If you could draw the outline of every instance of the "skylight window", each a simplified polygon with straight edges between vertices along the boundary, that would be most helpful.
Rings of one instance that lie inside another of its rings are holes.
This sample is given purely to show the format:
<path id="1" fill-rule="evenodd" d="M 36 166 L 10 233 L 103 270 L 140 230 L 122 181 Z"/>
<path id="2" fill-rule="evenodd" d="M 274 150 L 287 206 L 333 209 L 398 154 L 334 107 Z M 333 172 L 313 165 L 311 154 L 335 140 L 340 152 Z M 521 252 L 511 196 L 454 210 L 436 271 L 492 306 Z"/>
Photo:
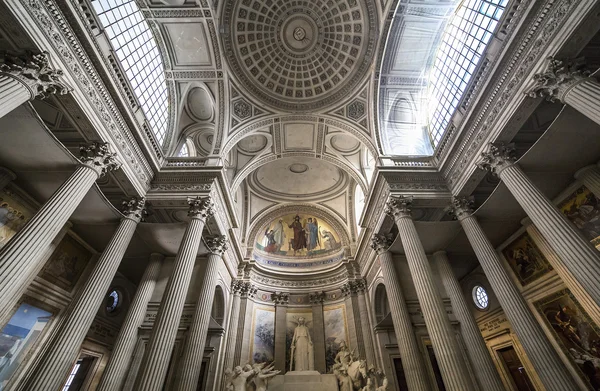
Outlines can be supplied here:
<path id="1" fill-rule="evenodd" d="M 162 146 L 166 135 L 168 119 L 168 97 L 162 60 L 152 33 L 148 25 L 134 0 L 97 0 L 92 2 L 95 10 L 125 73 L 129 80 L 144 113 L 158 141 Z"/>
<path id="2" fill-rule="evenodd" d="M 430 134 L 435 148 L 440 141 L 482 56 L 484 51 L 494 32 L 508 0 L 465 0 L 458 8 L 456 13 L 449 22 L 439 47 L 430 78 Z"/>
<path id="3" fill-rule="evenodd" d="M 187 143 L 184 143 L 181 148 L 178 156 L 181 157 L 190 157 L 188 148 Z"/>

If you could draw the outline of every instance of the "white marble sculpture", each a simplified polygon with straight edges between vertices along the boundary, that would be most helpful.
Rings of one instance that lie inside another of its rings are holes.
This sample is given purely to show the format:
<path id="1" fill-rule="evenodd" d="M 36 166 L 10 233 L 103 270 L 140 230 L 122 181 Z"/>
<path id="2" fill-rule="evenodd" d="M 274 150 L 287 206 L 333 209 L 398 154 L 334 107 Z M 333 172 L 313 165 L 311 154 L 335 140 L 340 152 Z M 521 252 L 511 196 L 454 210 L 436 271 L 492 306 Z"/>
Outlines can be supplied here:
<path id="1" fill-rule="evenodd" d="M 254 371 L 250 366 L 249 370 L 247 365 L 244 369 L 240 366 L 236 366 L 233 370 L 229 369 L 229 368 L 225 370 L 225 375 L 226 379 L 225 384 L 225 390 L 230 391 L 247 391 L 248 378 L 254 375 Z"/>
<path id="2" fill-rule="evenodd" d="M 255 386 L 255 391 L 267 391 L 268 381 L 273 377 L 281 372 L 278 370 L 274 370 L 274 364 L 265 367 L 265 362 L 261 364 L 253 364 L 254 377 L 253 375 L 252 380 Z"/>
<path id="3" fill-rule="evenodd" d="M 303 371 L 314 370 L 314 362 L 313 345 L 307 325 L 304 317 L 299 317 L 297 326 L 295 329 L 291 345 L 291 354 L 290 371 Z"/>

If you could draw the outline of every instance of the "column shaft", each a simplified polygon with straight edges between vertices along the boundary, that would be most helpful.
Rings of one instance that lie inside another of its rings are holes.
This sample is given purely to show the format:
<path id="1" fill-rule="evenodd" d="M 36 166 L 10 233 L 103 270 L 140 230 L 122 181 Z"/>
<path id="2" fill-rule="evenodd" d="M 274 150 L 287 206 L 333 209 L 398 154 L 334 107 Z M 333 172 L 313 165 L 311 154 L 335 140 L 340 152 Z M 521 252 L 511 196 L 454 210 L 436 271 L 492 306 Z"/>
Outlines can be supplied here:
<path id="1" fill-rule="evenodd" d="M 326 373 L 326 357 L 325 334 L 324 320 L 323 307 L 323 303 L 313 303 L 312 307 L 313 323 L 313 338 L 314 362 L 315 370 L 321 373 Z M 285 347 L 285 339 L 283 342 Z"/>
<path id="2" fill-rule="evenodd" d="M 500 303 L 508 319 L 536 372 L 548 391 L 559 391 L 578 390 L 577 386 L 571 377 L 566 367 L 545 335 L 541 327 L 529 309 L 525 301 L 503 267 L 495 250 L 483 232 L 474 216 L 469 216 L 461 219 L 461 224 Z"/>
<path id="3" fill-rule="evenodd" d="M 0 297 L 4 298 L 0 308 L 0 319 L 4 319 L 17 303 L 19 299 L 16 295 L 22 285 L 28 286 L 35 277 L 40 268 L 40 264 L 43 259 L 43 254 L 70 217 L 99 175 L 97 171 L 85 165 L 80 165 L 69 178 L 51 197 L 25 226 L 0 251 Z"/>
<path id="4" fill-rule="evenodd" d="M 174 344 L 194 266 L 201 239 L 205 221 L 199 218 L 193 217 L 187 227 L 176 257 L 173 271 L 165 289 L 147 348 L 139 376 L 135 387 L 135 391 L 157 391 L 162 390 Z"/>
<path id="5" fill-rule="evenodd" d="M 275 370 L 280 370 L 283 374 L 290 369 L 285 367 L 286 361 L 286 320 L 287 308 L 282 305 L 277 305 L 275 308 L 275 350 L 274 354 Z"/>
<path id="6" fill-rule="evenodd" d="M 364 290 L 358 293 L 358 303 L 363 341 L 365 352 L 365 357 L 369 366 L 372 365 L 376 366 L 375 354 L 373 346 L 372 337 L 372 330 L 370 326 L 369 316 L 366 301 L 366 294 Z"/>
<path id="7" fill-rule="evenodd" d="M 97 262 L 90 276 L 75 299 L 69 306 L 58 331 L 49 342 L 31 377 L 26 382 L 25 390 L 56 390 L 62 387 L 68 374 L 78 357 L 81 345 L 95 317 L 132 237 L 139 221 L 125 217 L 121 222 L 102 255 Z"/>
<path id="8" fill-rule="evenodd" d="M 395 332 L 408 387 L 410 391 L 420 390 L 425 391 L 429 391 L 429 377 L 424 364 L 407 307 L 401 289 L 392 260 L 392 255 L 388 250 L 379 255 L 380 264 L 390 307 Z"/>
<path id="9" fill-rule="evenodd" d="M 34 98 L 32 95 L 31 90 L 21 81 L 15 77 L 8 76 L 0 73 L 0 118 L 8 114 L 22 104 Z"/>
<path id="10" fill-rule="evenodd" d="M 566 91 L 562 99 L 564 103 L 568 104 L 598 124 L 600 124 L 600 84 L 592 79 L 590 78 L 585 78 Z"/>
<path id="11" fill-rule="evenodd" d="M 433 257 L 434 261 L 437 265 L 444 287 L 450 298 L 453 311 L 457 319 L 460 323 L 461 332 L 464 339 L 468 354 L 480 386 L 481 390 L 492 391 L 502 391 L 505 389 L 477 324 L 466 301 L 459 283 L 449 263 L 445 252 L 436 252 Z"/>
<path id="12" fill-rule="evenodd" d="M 600 306 L 600 262 L 600 254 L 572 223 L 565 217 L 549 199 L 540 192 L 525 174 L 518 165 L 512 164 L 500 171 L 499 176 L 553 249 L 561 260 L 566 268 L 594 301 L 596 307 Z M 592 308 L 583 306 L 588 311 Z"/>
<path id="13" fill-rule="evenodd" d="M 216 284 L 218 276 L 218 268 L 221 255 L 211 253 L 208 255 L 207 266 L 204 276 L 200 294 L 197 300 L 194 317 L 190 326 L 179 365 L 179 369 L 175 388 L 176 390 L 195 391 L 197 388 L 199 378 L 210 319 Z"/>
<path id="14" fill-rule="evenodd" d="M 233 366 L 237 339 L 239 318 L 240 311 L 241 299 L 239 292 L 234 292 L 232 302 L 231 308 L 231 312 L 228 326 L 229 330 L 227 334 L 223 368 L 226 369 L 233 369 Z"/>
<path id="15" fill-rule="evenodd" d="M 129 391 L 133 390 L 138 371 L 142 362 L 145 350 L 146 343 L 142 337 L 138 337 L 132 356 L 131 363 L 126 374 L 125 382 L 121 391 Z"/>
<path id="16" fill-rule="evenodd" d="M 456 338 L 445 309 L 441 296 L 437 290 L 430 265 L 412 219 L 408 217 L 401 217 L 396 220 L 402 242 L 421 308 L 446 389 L 451 390 L 472 390 L 473 386 Z"/>
<path id="17" fill-rule="evenodd" d="M 141 279 L 125 319 L 115 342 L 114 347 L 97 389 L 99 391 L 106 391 L 119 390 L 126 378 L 137 342 L 138 330 L 144 319 L 147 309 L 148 303 L 154 290 L 164 256 L 156 253 L 150 256 L 150 260 Z"/>

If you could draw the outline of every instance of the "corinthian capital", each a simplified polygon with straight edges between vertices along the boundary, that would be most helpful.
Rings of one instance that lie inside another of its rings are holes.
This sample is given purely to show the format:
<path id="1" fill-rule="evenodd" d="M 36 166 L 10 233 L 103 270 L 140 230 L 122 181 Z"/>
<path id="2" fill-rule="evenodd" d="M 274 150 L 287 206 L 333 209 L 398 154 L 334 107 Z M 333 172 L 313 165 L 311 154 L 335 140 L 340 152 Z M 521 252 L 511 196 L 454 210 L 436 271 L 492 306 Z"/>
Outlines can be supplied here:
<path id="1" fill-rule="evenodd" d="M 458 220 L 461 220 L 467 217 L 471 216 L 474 210 L 474 201 L 472 197 L 453 197 L 450 206 L 446 209 L 449 214 Z"/>
<path id="2" fill-rule="evenodd" d="M 188 215 L 192 218 L 197 218 L 202 220 L 206 220 L 214 215 L 214 204 L 210 197 L 202 197 L 198 196 L 196 197 L 188 197 L 188 202 L 189 208 Z"/>
<path id="3" fill-rule="evenodd" d="M 387 203 L 386 214 L 392 216 L 395 220 L 399 218 L 411 218 L 413 196 L 402 196 L 396 197 L 392 196 Z"/>
<path id="4" fill-rule="evenodd" d="M 557 60 L 549 56 L 547 60 L 548 64 L 546 70 L 535 75 L 533 79 L 535 84 L 527 94 L 532 97 L 544 97 L 549 101 L 553 102 L 557 99 L 562 101 L 566 92 L 575 84 L 589 76 L 590 72 L 584 69 L 585 65 L 583 58 L 571 60 Z"/>
<path id="5" fill-rule="evenodd" d="M 50 67 L 48 53 L 44 52 L 37 54 L 28 51 L 21 55 L 12 55 L 5 52 L 0 53 L 0 74 L 5 74 L 13 77 L 21 81 L 31 92 L 31 99 L 38 97 L 42 99 L 46 98 L 52 94 L 64 95 L 72 90 L 59 79 L 64 75 L 62 71 Z"/>
<path id="6" fill-rule="evenodd" d="M 289 293 L 284 292 L 280 292 L 278 293 L 272 293 L 271 296 L 271 301 L 276 305 L 287 305 L 289 302 Z"/>
<path id="7" fill-rule="evenodd" d="M 119 169 L 121 165 L 117 158 L 117 154 L 110 151 L 108 142 L 93 142 L 86 145 L 84 144 L 80 145 L 80 159 L 83 164 L 95 170 L 100 177 L 111 171 Z"/>
<path id="8" fill-rule="evenodd" d="M 478 168 L 487 171 L 489 171 L 497 175 L 504 169 L 514 164 L 516 161 L 514 144 L 505 144 L 500 142 L 498 143 L 490 143 L 486 152 L 482 152 L 481 157 L 482 157 L 481 161 L 476 164 Z"/>
<path id="9" fill-rule="evenodd" d="M 128 218 L 134 220 L 138 222 L 144 220 L 148 213 L 145 208 L 146 206 L 146 201 L 144 197 L 138 198 L 133 196 L 131 199 L 122 202 L 122 213 Z"/>
<path id="10" fill-rule="evenodd" d="M 205 243 L 210 252 L 210 253 L 218 255 L 223 255 L 227 249 L 227 245 L 228 241 L 226 236 L 222 235 L 216 235 L 210 236 L 205 238 Z"/>
<path id="11" fill-rule="evenodd" d="M 312 304 L 321 304 L 325 301 L 326 297 L 326 296 L 325 292 L 318 292 L 314 293 L 310 293 L 309 296 L 309 302 Z"/>
<path id="12" fill-rule="evenodd" d="M 373 235 L 372 240 L 371 247 L 379 254 L 384 252 L 387 251 L 393 242 L 393 239 L 391 234 L 385 234 L 387 235 L 380 234 L 377 234 Z"/>

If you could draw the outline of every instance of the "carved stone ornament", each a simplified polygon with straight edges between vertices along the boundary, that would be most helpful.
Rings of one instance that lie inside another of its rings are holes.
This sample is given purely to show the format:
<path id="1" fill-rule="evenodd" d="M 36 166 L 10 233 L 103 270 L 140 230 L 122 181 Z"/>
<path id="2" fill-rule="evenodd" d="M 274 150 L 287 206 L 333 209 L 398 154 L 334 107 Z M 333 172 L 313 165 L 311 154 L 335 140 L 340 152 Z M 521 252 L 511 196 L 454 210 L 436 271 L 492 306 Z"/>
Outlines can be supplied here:
<path id="1" fill-rule="evenodd" d="M 272 293 L 271 296 L 271 301 L 276 305 L 287 305 L 289 302 L 289 293 L 284 292 L 280 292 L 278 293 Z"/>
<path id="2" fill-rule="evenodd" d="M 216 235 L 212 236 L 205 237 L 205 243 L 210 253 L 222 256 L 228 248 L 227 244 L 229 239 L 224 235 Z"/>
<path id="3" fill-rule="evenodd" d="M 590 75 L 589 71 L 585 70 L 585 63 L 583 58 L 579 58 L 572 60 L 557 60 L 552 57 L 547 57 L 548 65 L 546 71 L 537 74 L 533 77 L 535 85 L 527 94 L 532 97 L 542 97 L 551 102 L 555 102 L 557 99 L 564 103 L 564 98 L 565 94 L 570 88 Z"/>
<path id="4" fill-rule="evenodd" d="M 451 204 L 446 210 L 449 215 L 453 216 L 456 220 L 461 220 L 472 215 L 474 211 L 474 201 L 473 197 L 456 197 L 456 196 L 452 198 Z"/>
<path id="5" fill-rule="evenodd" d="M 309 294 L 309 302 L 312 304 L 321 304 L 325 302 L 326 296 L 325 292 L 315 292 L 317 293 L 313 293 Z"/>
<path id="6" fill-rule="evenodd" d="M 50 96 L 51 94 L 64 95 L 71 91 L 72 89 L 59 80 L 63 73 L 61 70 L 50 68 L 48 52 L 44 52 L 35 54 L 27 50 L 23 55 L 12 55 L 6 52 L 0 53 L 0 74 L 6 74 L 20 80 L 31 91 L 32 99 L 36 97 L 44 99 Z"/>
<path id="7" fill-rule="evenodd" d="M 214 204 L 210 197 L 202 197 L 198 196 L 196 197 L 188 197 L 187 201 L 189 205 L 189 209 L 188 214 L 191 218 L 196 218 L 206 220 L 213 216 L 215 212 L 214 208 Z"/>
<path id="8" fill-rule="evenodd" d="M 232 282 L 232 290 L 234 294 L 237 294 L 243 297 L 254 297 L 257 291 L 257 289 L 254 285 L 249 282 L 240 280 L 239 279 Z"/>
<path id="9" fill-rule="evenodd" d="M 514 143 L 507 144 L 501 143 L 490 143 L 488 147 L 488 151 L 481 153 L 482 160 L 476 164 L 478 168 L 487 171 L 489 171 L 498 176 L 502 170 L 512 165 L 516 162 Z"/>
<path id="10" fill-rule="evenodd" d="M 413 197 L 411 196 L 401 196 L 397 197 L 391 196 L 387 203 L 386 214 L 392 216 L 395 220 L 399 218 L 411 218 L 411 214 Z"/>
<path id="11" fill-rule="evenodd" d="M 145 197 L 137 198 L 138 197 L 133 197 L 130 199 L 122 202 L 122 213 L 128 218 L 134 220 L 138 222 L 143 221 L 148 214 L 146 210 L 146 201 Z"/>
<path id="12" fill-rule="evenodd" d="M 393 242 L 393 239 L 391 234 L 385 234 L 387 235 L 379 234 L 375 234 L 372 238 L 371 248 L 372 248 L 379 254 L 384 252 L 387 251 Z"/>
<path id="13" fill-rule="evenodd" d="M 91 142 L 93 143 L 80 145 L 80 159 L 83 164 L 96 170 L 100 177 L 111 171 L 115 171 L 121 167 L 122 163 L 118 161 L 117 154 L 110 151 L 108 143 L 104 142 Z"/>

